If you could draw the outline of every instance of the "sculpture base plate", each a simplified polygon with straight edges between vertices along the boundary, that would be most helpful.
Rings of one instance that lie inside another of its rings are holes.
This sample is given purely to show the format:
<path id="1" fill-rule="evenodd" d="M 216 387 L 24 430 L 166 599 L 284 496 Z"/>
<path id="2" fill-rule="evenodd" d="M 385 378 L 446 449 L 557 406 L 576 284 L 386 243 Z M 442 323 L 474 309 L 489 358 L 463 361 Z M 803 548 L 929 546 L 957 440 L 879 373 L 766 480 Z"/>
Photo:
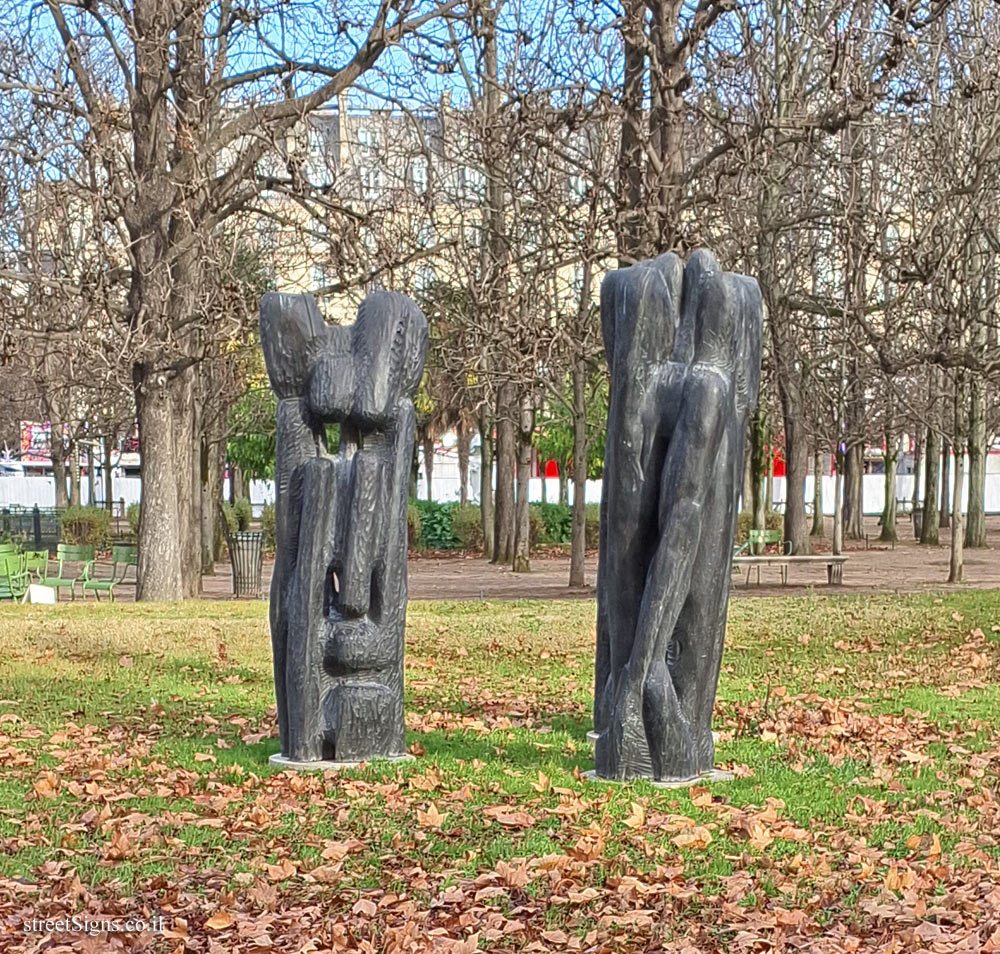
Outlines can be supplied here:
<path id="1" fill-rule="evenodd" d="M 592 770 L 582 773 L 582 777 L 588 781 L 615 785 L 628 783 L 634 781 L 646 781 L 654 787 L 662 789 L 673 789 L 688 788 L 701 784 L 707 784 L 731 781 L 735 777 L 733 772 L 717 769 L 713 769 L 698 776 L 686 779 L 667 779 L 663 780 L 645 779 L 630 779 L 624 782 L 616 779 L 608 779 L 597 776 L 596 772 Z"/>
<path id="2" fill-rule="evenodd" d="M 355 769 L 363 765 L 381 762 L 400 762 L 413 761 L 415 757 L 409 753 L 393 756 L 377 756 L 370 759 L 355 761 L 316 760 L 304 761 L 288 758 L 279 753 L 270 755 L 269 762 L 274 766 L 291 771 L 331 771 L 336 772 Z"/>

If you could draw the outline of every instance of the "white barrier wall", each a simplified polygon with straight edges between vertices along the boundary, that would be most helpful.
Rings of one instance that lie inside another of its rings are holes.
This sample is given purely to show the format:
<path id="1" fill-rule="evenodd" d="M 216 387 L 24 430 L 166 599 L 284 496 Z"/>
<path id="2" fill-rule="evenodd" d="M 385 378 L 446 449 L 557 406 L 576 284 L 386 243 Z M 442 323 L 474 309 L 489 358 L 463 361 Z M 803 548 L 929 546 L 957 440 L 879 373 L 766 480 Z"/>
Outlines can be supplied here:
<path id="1" fill-rule="evenodd" d="M 51 476 L 16 476 L 0 476 L 0 508 L 16 505 L 29 508 L 36 505 L 43 508 L 55 507 L 55 478 Z M 113 488 L 113 498 L 116 502 L 123 498 L 128 505 L 139 501 L 141 494 L 141 480 L 136 477 L 114 477 L 112 482 Z M 103 480 L 99 480 L 95 487 L 96 503 L 104 504 L 104 489 Z M 83 504 L 89 504 L 88 485 L 85 479 L 81 484 L 81 496 Z"/>
<path id="2" fill-rule="evenodd" d="M 43 508 L 55 507 L 55 478 L 40 476 L 0 476 L 0 509 L 13 505 L 29 508 L 36 505 Z M 139 502 L 141 495 L 141 479 L 137 477 L 113 477 L 113 498 L 115 503 L 124 498 L 126 506 Z M 255 516 L 259 516 L 263 506 L 274 501 L 273 481 L 252 481 L 250 485 L 250 498 Z M 97 505 L 104 505 L 104 491 L 103 480 L 98 480 L 95 487 Z M 81 496 L 83 504 L 89 504 L 88 487 L 85 479 L 81 484 Z M 224 494 L 228 500 L 228 479 L 224 483 Z"/>
<path id="3" fill-rule="evenodd" d="M 54 477 L 0 476 L 0 509 L 13 505 L 25 507 L 55 507 L 55 488 Z M 880 515 L 884 505 L 884 476 L 878 474 L 863 476 L 863 510 L 866 515 Z M 433 497 L 438 502 L 457 502 L 459 498 L 459 476 L 446 471 L 440 475 L 435 471 L 432 480 Z M 139 501 L 141 496 L 141 479 L 133 477 L 114 477 L 114 501 L 124 498 L 126 506 Z M 252 481 L 250 485 L 250 499 L 254 515 L 259 516 L 263 506 L 274 502 L 273 481 Z M 1000 514 L 1000 473 L 986 473 L 985 509 L 988 514 Z M 835 477 L 827 476 L 823 479 L 823 510 L 828 517 L 834 514 Z M 908 500 L 912 499 L 913 475 L 900 475 L 896 482 L 896 498 Z M 586 481 L 585 499 L 587 503 L 600 503 L 602 481 Z M 478 467 L 470 466 L 469 501 L 479 501 L 479 480 Z M 529 483 L 529 499 L 533 502 L 541 502 L 543 478 L 532 478 Z M 774 482 L 774 503 L 783 504 L 785 500 L 785 477 L 775 477 Z M 559 497 L 559 479 L 546 479 L 546 500 L 556 502 Z M 806 477 L 805 497 L 807 504 L 811 505 L 813 498 L 813 476 Z M 96 486 L 97 504 L 103 504 L 103 481 L 98 481 Z M 426 499 L 425 484 L 422 478 L 418 483 L 418 498 Z M 80 485 L 83 502 L 88 503 L 87 484 L 85 480 Z M 963 511 L 967 508 L 968 482 L 967 473 L 963 494 Z M 573 484 L 569 483 L 569 502 L 573 502 Z M 224 483 L 224 495 L 228 500 L 228 479 Z"/>
<path id="4" fill-rule="evenodd" d="M 884 509 L 885 495 L 885 475 L 875 474 L 863 476 L 863 512 L 867 515 L 880 515 Z M 1000 514 L 1000 474 L 987 473 L 985 485 L 985 513 L 990 514 Z M 835 477 L 825 475 L 822 479 L 823 509 L 825 515 L 834 516 Z M 910 501 L 913 493 L 913 475 L 904 475 L 896 478 L 896 499 Z M 780 504 L 785 503 L 785 477 L 775 477 L 773 502 Z M 811 475 L 806 478 L 805 497 L 807 505 L 812 505 L 814 480 Z M 966 512 L 968 501 L 968 473 L 963 483 L 962 510 Z M 949 502 L 954 488 L 954 473 L 952 470 L 949 483 Z"/>

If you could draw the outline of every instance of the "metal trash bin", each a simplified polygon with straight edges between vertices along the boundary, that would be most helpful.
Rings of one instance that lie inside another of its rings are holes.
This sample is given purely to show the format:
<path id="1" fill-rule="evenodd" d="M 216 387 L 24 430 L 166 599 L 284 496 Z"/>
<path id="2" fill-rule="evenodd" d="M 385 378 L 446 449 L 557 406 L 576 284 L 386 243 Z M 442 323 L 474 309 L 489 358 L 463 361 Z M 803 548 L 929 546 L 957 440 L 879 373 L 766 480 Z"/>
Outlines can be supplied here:
<path id="1" fill-rule="evenodd" d="M 920 508 L 913 510 L 912 516 L 914 535 L 915 539 L 919 541 L 922 535 L 923 517 L 923 510 Z"/>
<path id="2" fill-rule="evenodd" d="M 262 562 L 264 533 L 257 531 L 238 531 L 228 535 L 228 542 L 233 578 L 233 589 L 235 597 L 245 597 L 262 598 Z"/>

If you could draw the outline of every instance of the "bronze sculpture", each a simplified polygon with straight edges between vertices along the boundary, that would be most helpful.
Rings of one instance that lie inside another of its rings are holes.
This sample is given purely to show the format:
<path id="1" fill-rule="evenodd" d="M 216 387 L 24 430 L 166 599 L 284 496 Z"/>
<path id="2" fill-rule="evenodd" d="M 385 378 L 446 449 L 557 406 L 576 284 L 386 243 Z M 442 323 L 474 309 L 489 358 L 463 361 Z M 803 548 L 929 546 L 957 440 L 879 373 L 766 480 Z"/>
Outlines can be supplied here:
<path id="1" fill-rule="evenodd" d="M 662 781 L 695 779 L 713 769 L 714 753 L 711 720 L 722 654 L 747 417 L 758 399 L 763 302 L 755 280 L 722 272 L 711 253 L 698 250 L 685 265 L 672 253 L 607 275 L 601 289 L 602 328 L 611 381 L 600 525 L 597 646 L 595 673 L 595 760 L 597 777 L 622 780 L 641 777 Z"/>
<path id="2" fill-rule="evenodd" d="M 261 340 L 270 381 L 278 399 L 275 516 L 277 542 L 270 611 L 281 755 L 271 758 L 276 764 L 310 766 L 404 756 L 403 647 L 406 608 L 407 496 L 415 429 L 413 397 L 421 377 L 428 344 L 427 320 L 411 300 L 397 293 L 377 292 L 364 299 L 353 326 L 328 326 L 309 295 L 267 294 L 261 302 Z M 326 433 L 328 424 L 339 424 L 339 447 L 327 448 Z"/>

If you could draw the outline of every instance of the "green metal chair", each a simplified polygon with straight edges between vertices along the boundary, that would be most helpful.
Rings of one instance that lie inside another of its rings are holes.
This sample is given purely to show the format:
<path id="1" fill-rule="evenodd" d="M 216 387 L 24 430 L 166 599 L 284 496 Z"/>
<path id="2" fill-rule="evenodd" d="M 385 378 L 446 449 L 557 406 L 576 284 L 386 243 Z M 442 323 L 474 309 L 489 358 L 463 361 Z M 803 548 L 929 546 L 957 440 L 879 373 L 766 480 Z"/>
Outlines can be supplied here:
<path id="1" fill-rule="evenodd" d="M 28 572 L 24 569 L 24 557 L 19 554 L 8 554 L 0 554 L 0 600 L 20 600 L 26 592 L 30 579 Z"/>
<path id="2" fill-rule="evenodd" d="M 49 552 L 46 550 L 26 550 L 23 554 L 25 561 L 25 569 L 39 580 L 43 578 L 47 573 L 47 569 L 49 558 Z"/>
<path id="3" fill-rule="evenodd" d="M 20 550 L 18 544 L 12 541 L 5 542 L 0 542 L 0 556 L 19 554 Z"/>
<path id="4" fill-rule="evenodd" d="M 777 530 L 755 530 L 751 529 L 749 533 L 748 545 L 752 553 L 756 553 L 759 545 L 765 547 L 773 545 L 777 546 L 783 555 L 790 555 L 792 551 L 792 545 L 791 541 L 783 540 L 781 531 Z"/>
<path id="5" fill-rule="evenodd" d="M 99 592 L 104 591 L 109 594 L 110 601 L 114 602 L 114 588 L 125 582 L 129 566 L 137 566 L 137 548 L 130 545 L 114 545 L 112 549 L 112 557 L 110 575 L 106 577 L 96 577 L 96 570 L 98 565 L 106 565 L 92 562 L 85 566 L 81 580 L 81 588 L 84 599 L 88 591 L 93 592 L 96 600 L 100 601 Z"/>
<path id="6" fill-rule="evenodd" d="M 58 570 L 56 575 L 52 577 L 48 576 L 48 570 L 46 566 L 45 576 L 38 581 L 43 585 L 54 588 L 58 591 L 63 588 L 69 588 L 71 595 L 71 599 L 75 600 L 75 583 L 89 573 L 95 557 L 95 549 L 93 545 L 80 545 L 58 544 L 57 548 L 56 559 L 58 563 Z M 66 563 L 84 563 L 80 574 L 70 576 Z"/>

